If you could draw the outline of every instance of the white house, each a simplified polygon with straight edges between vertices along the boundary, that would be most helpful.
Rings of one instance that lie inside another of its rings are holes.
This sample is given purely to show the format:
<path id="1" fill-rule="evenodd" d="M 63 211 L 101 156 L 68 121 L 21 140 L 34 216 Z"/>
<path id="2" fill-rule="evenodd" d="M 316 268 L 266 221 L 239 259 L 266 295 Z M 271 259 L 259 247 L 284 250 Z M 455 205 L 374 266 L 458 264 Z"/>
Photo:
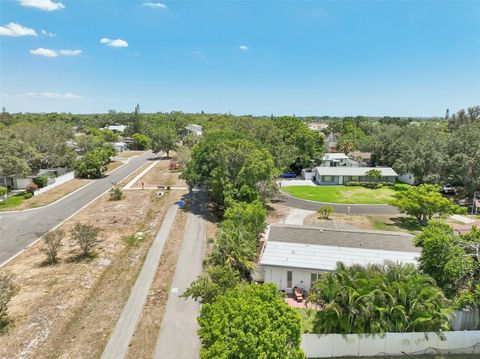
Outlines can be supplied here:
<path id="1" fill-rule="evenodd" d="M 322 163 L 321 166 L 324 167 L 336 167 L 341 166 L 354 167 L 358 167 L 359 165 L 358 161 L 351 160 L 348 156 L 343 153 L 325 153 L 322 159 Z"/>
<path id="2" fill-rule="evenodd" d="M 128 147 L 127 143 L 123 142 L 114 142 L 116 143 L 111 143 L 111 144 L 113 148 L 116 152 L 123 152 L 128 149 Z"/>
<path id="3" fill-rule="evenodd" d="M 259 274 L 263 276 L 264 282 L 271 282 L 276 284 L 280 290 L 291 292 L 294 287 L 298 287 L 307 292 L 322 272 L 335 270 L 337 263 L 342 261 L 346 266 L 355 265 L 382 264 L 386 261 L 417 264 L 416 258 L 420 250 L 413 245 L 413 236 L 394 232 L 324 229 L 317 226 L 307 226 L 276 224 L 270 226 L 267 239 L 261 253 L 259 263 Z"/>
<path id="4" fill-rule="evenodd" d="M 101 129 L 108 129 L 116 133 L 123 133 L 125 130 L 127 126 L 126 125 L 116 124 L 112 124 L 114 125 L 109 125 Z"/>
<path id="5" fill-rule="evenodd" d="M 321 166 L 315 168 L 314 172 L 315 174 L 315 181 L 321 185 L 343 185 L 350 181 L 371 181 L 370 177 L 366 176 L 367 172 L 372 169 L 380 171 L 381 175 L 381 181 L 393 183 L 398 175 L 392 168 L 386 167 L 350 167 L 346 166 L 330 167 L 325 167 Z"/>
<path id="6" fill-rule="evenodd" d="M 202 131 L 203 129 L 201 125 L 193 124 L 189 124 L 186 128 L 187 130 L 198 136 L 200 136 L 202 135 Z"/>
<path id="7" fill-rule="evenodd" d="M 328 128 L 329 125 L 325 123 L 310 123 L 309 125 L 308 123 L 308 128 L 313 131 L 320 131 L 324 129 Z"/>

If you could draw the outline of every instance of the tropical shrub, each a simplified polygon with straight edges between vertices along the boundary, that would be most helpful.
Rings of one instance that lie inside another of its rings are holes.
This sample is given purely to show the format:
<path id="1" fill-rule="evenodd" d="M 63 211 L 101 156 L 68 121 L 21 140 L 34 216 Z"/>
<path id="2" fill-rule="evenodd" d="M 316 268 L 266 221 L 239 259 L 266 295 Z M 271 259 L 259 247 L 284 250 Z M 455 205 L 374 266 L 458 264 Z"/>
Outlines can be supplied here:
<path id="1" fill-rule="evenodd" d="M 314 285 L 308 298 L 310 302 L 320 305 L 322 309 L 317 312 L 314 328 L 315 333 L 326 334 L 332 333 L 347 334 L 396 332 L 430 331 L 441 332 L 449 329 L 449 302 L 431 277 L 421 273 L 411 264 L 403 265 L 399 264 L 371 265 L 365 267 L 357 265 L 348 267 L 339 262 L 336 271 L 323 273 Z"/>
<path id="2" fill-rule="evenodd" d="M 334 212 L 334 211 L 333 207 L 329 206 L 324 206 L 318 209 L 318 213 L 323 219 L 328 220 L 330 215 Z"/>
<path id="3" fill-rule="evenodd" d="M 48 185 L 48 176 L 38 176 L 34 178 L 33 181 L 38 187 L 38 188 L 42 188 Z"/>
<path id="4" fill-rule="evenodd" d="M 28 192 L 24 194 L 23 197 L 25 199 L 29 199 L 33 197 L 33 193 L 32 192 Z"/>
<path id="5" fill-rule="evenodd" d="M 6 187 L 0 186 L 0 197 L 1 197 L 7 194 L 8 193 L 8 189 Z"/>
<path id="6" fill-rule="evenodd" d="M 299 315 L 291 308 L 287 306 L 274 284 L 245 284 L 226 291 L 224 294 L 218 296 L 214 302 L 203 304 L 198 321 L 200 327 L 198 331 L 202 344 L 200 355 L 201 359 L 220 358 L 258 358 L 262 359 L 273 358 L 299 359 L 306 357 L 300 347 L 301 339 L 301 324 Z"/>

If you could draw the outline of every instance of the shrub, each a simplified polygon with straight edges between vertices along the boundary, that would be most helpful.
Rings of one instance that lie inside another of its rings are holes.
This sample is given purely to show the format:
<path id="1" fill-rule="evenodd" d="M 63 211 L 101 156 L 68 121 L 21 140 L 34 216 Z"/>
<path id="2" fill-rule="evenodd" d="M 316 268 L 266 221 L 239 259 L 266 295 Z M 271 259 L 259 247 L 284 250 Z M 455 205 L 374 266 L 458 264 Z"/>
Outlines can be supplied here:
<path id="1" fill-rule="evenodd" d="M 93 249 L 97 243 L 100 229 L 90 224 L 86 224 L 76 223 L 71 232 L 71 240 L 75 243 L 79 245 L 81 252 L 82 256 L 87 257 L 91 256 L 93 253 Z"/>
<path id="2" fill-rule="evenodd" d="M 124 198 L 124 194 L 120 188 L 116 185 L 112 186 L 112 187 L 109 192 L 109 196 L 111 201 L 118 201 L 123 199 Z"/>
<path id="3" fill-rule="evenodd" d="M 38 187 L 38 188 L 42 188 L 48 185 L 48 176 L 38 176 L 34 178 L 33 181 Z"/>
<path id="4" fill-rule="evenodd" d="M 38 190 L 39 187 L 34 183 L 30 183 L 26 188 L 26 192 L 28 193 L 32 193 L 32 195 L 34 191 Z"/>
<path id="5" fill-rule="evenodd" d="M 8 189 L 6 187 L 0 186 L 0 197 L 6 195 L 8 193 Z"/>
<path id="6" fill-rule="evenodd" d="M 358 181 L 350 181 L 345 183 L 346 186 L 362 186 L 368 188 L 380 188 L 384 186 L 392 186 L 395 184 L 394 183 L 386 181 L 382 182 L 378 182 Z"/>
<path id="7" fill-rule="evenodd" d="M 0 332 L 7 326 L 9 322 L 8 313 L 8 305 L 11 299 L 17 294 L 19 290 L 19 286 L 14 283 L 14 278 L 12 274 L 8 272 L 0 273 Z"/>
<path id="8" fill-rule="evenodd" d="M 325 206 L 318 209 L 318 214 L 324 219 L 328 220 L 330 215 L 330 213 L 331 215 L 334 211 L 333 207 L 329 206 Z"/>
<path id="9" fill-rule="evenodd" d="M 28 192 L 24 194 L 23 198 L 25 199 L 29 199 L 33 197 L 33 193 L 29 192 Z"/>
<path id="10" fill-rule="evenodd" d="M 63 244 L 62 243 L 65 234 L 63 230 L 55 230 L 47 233 L 43 238 L 43 245 L 40 250 L 45 254 L 47 258 L 46 262 L 51 264 L 53 263 L 57 263 L 58 259 L 57 258 L 58 252 Z"/>

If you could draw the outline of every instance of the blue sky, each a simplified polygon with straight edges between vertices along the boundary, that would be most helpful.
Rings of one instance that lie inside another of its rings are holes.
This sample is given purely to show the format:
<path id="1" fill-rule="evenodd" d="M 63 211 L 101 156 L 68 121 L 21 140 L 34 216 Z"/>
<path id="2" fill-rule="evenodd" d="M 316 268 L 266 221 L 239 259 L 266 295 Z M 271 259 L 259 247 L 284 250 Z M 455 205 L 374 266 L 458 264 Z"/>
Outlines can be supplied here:
<path id="1" fill-rule="evenodd" d="M 235 114 L 357 115 L 443 116 L 446 108 L 455 111 L 463 107 L 480 104 L 480 1 L 174 1 L 0 0 L 0 79 L 1 105 L 11 112 L 45 112 L 49 111 L 83 113 L 132 110 L 138 101 L 143 112 L 178 110 L 188 112 L 231 112 Z"/>

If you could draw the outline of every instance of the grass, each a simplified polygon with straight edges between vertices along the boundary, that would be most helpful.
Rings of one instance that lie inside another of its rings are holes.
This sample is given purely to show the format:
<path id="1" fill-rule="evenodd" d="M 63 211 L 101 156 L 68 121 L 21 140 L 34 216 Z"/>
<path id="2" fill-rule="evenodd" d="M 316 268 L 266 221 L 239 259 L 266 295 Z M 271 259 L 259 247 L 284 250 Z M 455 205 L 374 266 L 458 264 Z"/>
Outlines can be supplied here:
<path id="1" fill-rule="evenodd" d="M 347 204 L 388 204 L 393 198 L 394 194 L 398 191 L 404 190 L 409 185 L 401 184 L 397 184 L 393 186 L 386 186 L 376 189 L 371 189 L 359 186 L 286 186 L 281 189 L 293 196 L 298 198 L 321 202 Z"/>
<path id="2" fill-rule="evenodd" d="M 388 218 L 383 216 L 367 216 L 368 219 L 372 226 L 372 229 L 376 230 L 385 231 L 401 231 L 403 230 L 414 234 L 422 230 L 424 226 L 415 219 L 408 217 L 392 217 Z"/>
<path id="3" fill-rule="evenodd" d="M 16 207 L 22 204 L 22 203 L 25 199 L 24 198 L 24 194 L 25 196 L 26 192 L 21 192 L 13 196 L 8 198 L 2 201 L 0 201 L 0 210 L 8 209 Z"/>

